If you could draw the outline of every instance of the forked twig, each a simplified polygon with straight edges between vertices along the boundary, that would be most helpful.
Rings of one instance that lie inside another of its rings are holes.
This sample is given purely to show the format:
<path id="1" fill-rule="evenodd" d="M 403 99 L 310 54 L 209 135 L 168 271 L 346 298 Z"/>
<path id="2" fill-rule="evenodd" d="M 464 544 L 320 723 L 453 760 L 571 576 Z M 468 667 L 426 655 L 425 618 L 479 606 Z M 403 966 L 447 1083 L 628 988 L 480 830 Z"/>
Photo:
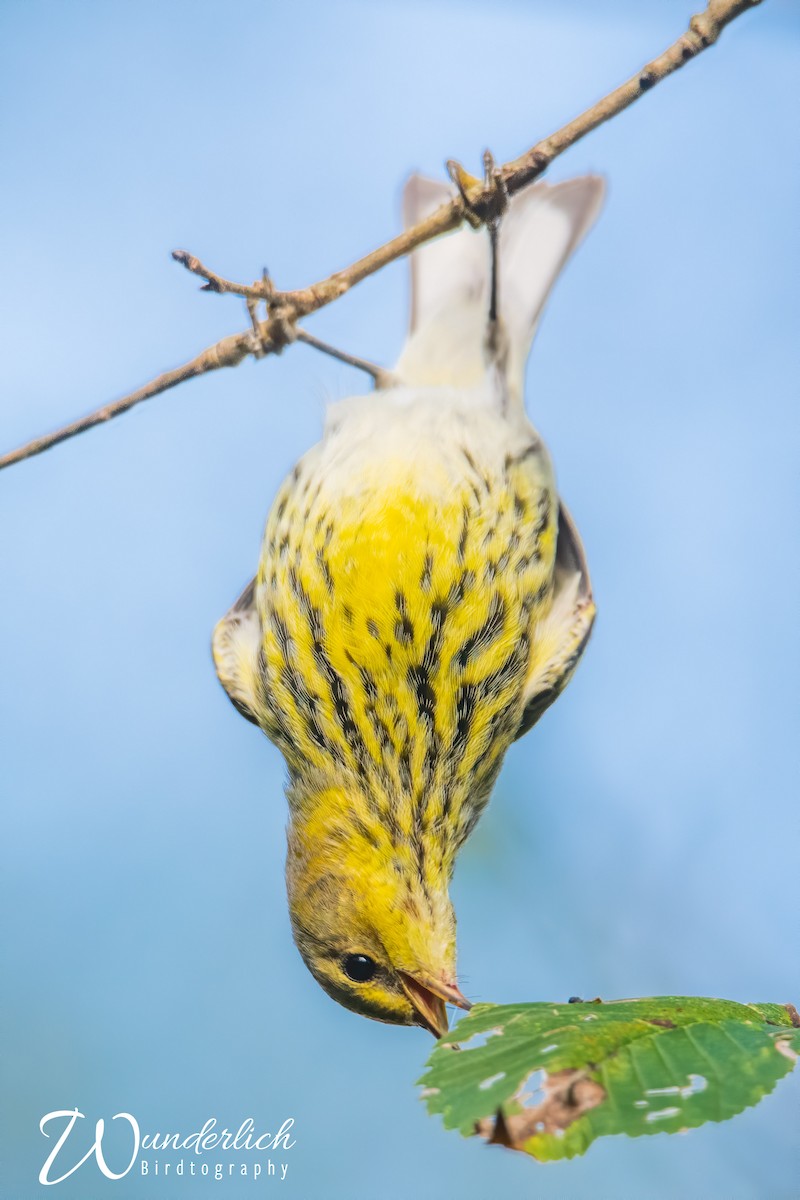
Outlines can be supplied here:
<path id="1" fill-rule="evenodd" d="M 143 387 L 51 433 L 38 438 L 0 458 L 0 469 L 38 454 L 56 444 L 115 417 L 186 380 L 225 367 L 237 366 L 245 357 L 278 353 L 293 340 L 303 341 L 369 372 L 381 387 L 390 377 L 382 369 L 333 349 L 296 326 L 298 320 L 326 306 L 367 277 L 439 235 L 457 228 L 465 220 L 488 223 L 496 217 L 499 193 L 512 195 L 540 177 L 555 158 L 584 136 L 631 105 L 636 99 L 715 42 L 726 25 L 745 11 L 756 6 L 762 0 L 710 0 L 703 12 L 692 17 L 688 30 L 664 52 L 588 110 L 518 158 L 497 169 L 489 183 L 473 178 L 455 164 L 451 168 L 459 184 L 459 194 L 420 222 L 346 268 L 305 289 L 280 293 L 266 274 L 250 286 L 230 281 L 207 269 L 199 259 L 185 251 L 174 251 L 174 259 L 205 280 L 203 290 L 242 296 L 247 302 L 253 327 L 215 343 L 186 364 L 162 374 Z M 267 315 L 263 321 L 257 318 L 257 304 L 266 303 Z"/>

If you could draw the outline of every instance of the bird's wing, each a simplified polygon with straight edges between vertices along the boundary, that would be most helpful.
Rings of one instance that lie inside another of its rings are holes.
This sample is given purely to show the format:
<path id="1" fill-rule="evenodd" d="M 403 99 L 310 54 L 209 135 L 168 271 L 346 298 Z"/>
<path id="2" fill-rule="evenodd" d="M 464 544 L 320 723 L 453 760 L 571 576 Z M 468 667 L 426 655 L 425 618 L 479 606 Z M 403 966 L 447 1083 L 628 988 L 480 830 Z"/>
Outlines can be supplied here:
<path id="1" fill-rule="evenodd" d="M 260 639 L 260 626 L 255 604 L 255 578 L 247 586 L 229 611 L 216 625 L 212 637 L 212 652 L 218 677 L 233 704 L 241 714 L 257 725 Z"/>
<path id="2" fill-rule="evenodd" d="M 569 514 L 560 504 L 555 569 L 553 604 L 547 616 L 536 628 L 530 667 L 525 689 L 524 708 L 516 739 L 527 732 L 562 691 L 571 677 L 588 641 L 595 615 L 595 608 L 585 554 L 579 535 Z"/>

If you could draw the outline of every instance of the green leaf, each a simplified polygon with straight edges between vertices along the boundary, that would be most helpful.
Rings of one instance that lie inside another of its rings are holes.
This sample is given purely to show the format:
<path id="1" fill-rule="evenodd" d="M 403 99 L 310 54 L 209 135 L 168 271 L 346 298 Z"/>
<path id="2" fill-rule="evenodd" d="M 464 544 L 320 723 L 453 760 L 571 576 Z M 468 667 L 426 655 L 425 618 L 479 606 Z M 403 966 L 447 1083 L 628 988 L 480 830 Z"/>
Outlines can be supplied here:
<path id="1" fill-rule="evenodd" d="M 529 1153 L 541 1161 L 568 1158 L 584 1153 L 596 1137 L 618 1133 L 634 1136 L 660 1132 L 676 1132 L 730 1117 L 761 1100 L 793 1066 L 800 1048 L 800 1019 L 792 1005 L 751 1004 L 691 997 L 665 997 L 601 1003 L 478 1005 L 434 1049 L 420 1083 L 429 1112 L 442 1114 L 445 1126 Z"/>

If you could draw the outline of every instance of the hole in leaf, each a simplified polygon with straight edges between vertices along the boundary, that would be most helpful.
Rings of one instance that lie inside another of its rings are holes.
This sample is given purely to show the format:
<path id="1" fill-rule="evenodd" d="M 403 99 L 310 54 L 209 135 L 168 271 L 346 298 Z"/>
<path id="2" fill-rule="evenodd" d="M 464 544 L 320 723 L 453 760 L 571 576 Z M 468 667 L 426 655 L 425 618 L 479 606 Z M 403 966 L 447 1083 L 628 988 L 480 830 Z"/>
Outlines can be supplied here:
<path id="1" fill-rule="evenodd" d="M 703 1091 L 707 1086 L 707 1080 L 703 1076 L 696 1074 L 689 1074 L 687 1078 L 689 1082 L 684 1086 L 675 1085 L 667 1087 L 652 1089 L 648 1089 L 645 1094 L 647 1096 L 666 1096 L 670 1095 L 679 1096 L 686 1098 Z"/>
<path id="2" fill-rule="evenodd" d="M 527 1108 L 535 1108 L 545 1100 L 545 1082 L 547 1075 L 544 1070 L 538 1069 L 531 1073 L 522 1084 L 517 1094 L 517 1098 L 520 1104 Z"/>
<path id="3" fill-rule="evenodd" d="M 586 1112 L 602 1102 L 606 1096 L 605 1089 L 582 1071 L 566 1070 L 548 1074 L 540 1070 L 528 1077 L 523 1087 L 535 1086 L 534 1093 L 519 1093 L 516 1100 L 525 1105 L 524 1112 L 506 1115 L 501 1108 L 495 1119 L 487 1118 L 476 1123 L 476 1129 L 491 1143 L 520 1149 L 534 1135 L 550 1135 L 561 1139 L 566 1129 Z"/>
<path id="4" fill-rule="evenodd" d="M 466 1051 L 477 1049 L 485 1045 L 488 1040 L 494 1036 L 499 1036 L 503 1034 L 504 1030 L 502 1026 L 498 1026 L 484 1032 L 473 1034 L 465 1041 L 459 1042 L 461 1050 Z"/>

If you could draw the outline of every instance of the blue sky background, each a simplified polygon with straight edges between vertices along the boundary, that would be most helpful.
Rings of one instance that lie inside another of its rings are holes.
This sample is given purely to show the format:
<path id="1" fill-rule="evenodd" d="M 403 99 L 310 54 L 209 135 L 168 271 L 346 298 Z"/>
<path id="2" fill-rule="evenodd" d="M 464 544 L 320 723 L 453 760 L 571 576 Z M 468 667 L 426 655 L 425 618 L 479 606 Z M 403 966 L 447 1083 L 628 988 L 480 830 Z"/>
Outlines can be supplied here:
<path id="1" fill-rule="evenodd" d="M 362 388 L 361 377 L 299 345 L 281 358 L 206 377 L 0 476 L 2 837 L 6 932 L 4 1196 L 33 1197 L 47 1146 L 37 1127 L 43 1113 L 76 1105 L 91 1119 L 129 1110 L 146 1130 L 192 1130 L 209 1116 L 273 1127 L 292 1114 L 298 1136 L 281 1194 L 301 1198 L 481 1200 L 484 1196 L 777 1199 L 796 1195 L 798 1075 L 737 1120 L 673 1138 L 609 1139 L 573 1163 L 548 1166 L 462 1140 L 427 1117 L 413 1087 L 431 1043 L 425 1033 L 367 1024 L 332 1003 L 309 977 L 291 942 L 283 886 L 283 768 L 278 753 L 230 707 L 211 670 L 209 632 L 255 569 L 262 523 L 281 477 L 319 434 L 325 402 Z M 557 161 L 551 178 L 599 170 L 610 184 L 605 213 L 558 286 L 540 331 L 529 376 L 529 410 L 547 441 L 589 553 L 600 612 L 593 641 L 570 690 L 509 756 L 492 805 L 460 860 L 454 888 L 467 993 L 491 1001 L 679 993 L 798 1001 L 796 739 L 798 655 L 796 526 L 798 149 L 796 107 L 800 20 L 790 0 L 772 0 L 728 29 L 717 47 Z M 246 323 L 236 300 L 202 295 L 168 252 L 185 246 L 231 278 L 252 279 L 268 264 L 279 286 L 304 286 L 380 243 L 398 229 L 401 182 L 414 167 L 436 175 L 450 156 L 475 169 L 487 144 L 502 162 L 565 122 L 680 35 L 690 3 L 256 3 L 3 2 L 0 6 L 0 329 L 0 444 L 6 449 L 116 397 Z M 406 264 L 397 264 L 307 323 L 313 333 L 390 364 L 402 345 L 407 305 Z M 88 1166 L 56 1193 L 66 1198 L 261 1195 L 252 1181 L 110 1184 Z"/>

